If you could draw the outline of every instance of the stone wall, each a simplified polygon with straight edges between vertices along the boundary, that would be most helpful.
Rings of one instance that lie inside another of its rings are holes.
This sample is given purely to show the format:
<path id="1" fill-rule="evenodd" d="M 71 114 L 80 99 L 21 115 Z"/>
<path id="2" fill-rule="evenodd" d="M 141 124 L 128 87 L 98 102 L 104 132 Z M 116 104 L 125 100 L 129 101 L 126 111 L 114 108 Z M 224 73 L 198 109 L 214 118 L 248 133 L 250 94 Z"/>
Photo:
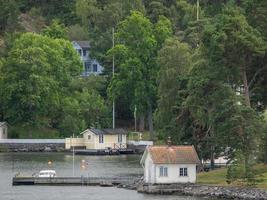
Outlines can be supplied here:
<path id="1" fill-rule="evenodd" d="M 16 140 L 9 139 L 5 140 L 0 140 L 0 152 L 48 152 L 52 151 L 53 152 L 64 151 L 65 149 L 65 144 L 64 140 L 41 140 L 43 139 L 35 140 Z"/>
<path id="2" fill-rule="evenodd" d="M 195 196 L 213 197 L 220 198 L 229 199 L 252 200 L 267 200 L 267 190 L 263 190 L 252 188 L 235 187 L 209 186 L 205 185 L 187 184 L 180 184 L 158 185 L 151 185 L 141 184 L 137 187 L 137 191 L 139 192 L 151 194 L 175 194 Z"/>

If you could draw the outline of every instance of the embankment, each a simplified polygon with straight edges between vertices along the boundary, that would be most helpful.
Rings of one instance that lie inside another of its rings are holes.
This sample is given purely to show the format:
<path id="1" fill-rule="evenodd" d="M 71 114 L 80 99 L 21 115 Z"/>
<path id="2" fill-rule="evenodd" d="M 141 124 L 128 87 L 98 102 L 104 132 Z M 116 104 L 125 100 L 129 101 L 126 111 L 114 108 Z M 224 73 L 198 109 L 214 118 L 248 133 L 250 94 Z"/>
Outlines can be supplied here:
<path id="1" fill-rule="evenodd" d="M 154 185 L 141 184 L 137 187 L 137 191 L 142 193 L 153 194 L 176 194 L 194 196 L 199 196 L 212 197 L 228 199 L 252 200 L 267 200 L 267 190 L 263 190 L 254 188 L 234 187 L 212 186 L 192 184 L 178 184 L 158 185 L 160 184 Z"/>

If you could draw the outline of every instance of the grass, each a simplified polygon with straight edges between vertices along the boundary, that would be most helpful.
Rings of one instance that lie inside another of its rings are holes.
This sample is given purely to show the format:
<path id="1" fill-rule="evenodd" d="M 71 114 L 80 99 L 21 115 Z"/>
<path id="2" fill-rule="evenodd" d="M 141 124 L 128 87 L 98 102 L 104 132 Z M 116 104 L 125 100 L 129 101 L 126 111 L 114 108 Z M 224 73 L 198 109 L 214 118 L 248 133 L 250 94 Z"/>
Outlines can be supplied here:
<path id="1" fill-rule="evenodd" d="M 240 186 L 236 184 L 227 184 L 226 179 L 227 168 L 221 168 L 221 169 L 217 169 L 212 171 L 206 172 L 202 172 L 197 175 L 197 183 L 202 184 L 208 185 L 227 186 Z M 260 181 L 261 180 L 255 187 L 260 188 L 267 189 L 267 165 L 261 164 L 259 164 L 255 166 L 254 170 L 255 170 L 262 175 L 259 176 Z"/>
<path id="2" fill-rule="evenodd" d="M 47 127 L 41 127 L 37 128 L 24 126 L 19 126 L 19 125 L 17 126 L 11 126 L 9 129 L 8 135 L 12 138 L 27 139 L 31 138 L 32 139 L 51 139 L 60 138 L 60 134 L 58 130 Z"/>

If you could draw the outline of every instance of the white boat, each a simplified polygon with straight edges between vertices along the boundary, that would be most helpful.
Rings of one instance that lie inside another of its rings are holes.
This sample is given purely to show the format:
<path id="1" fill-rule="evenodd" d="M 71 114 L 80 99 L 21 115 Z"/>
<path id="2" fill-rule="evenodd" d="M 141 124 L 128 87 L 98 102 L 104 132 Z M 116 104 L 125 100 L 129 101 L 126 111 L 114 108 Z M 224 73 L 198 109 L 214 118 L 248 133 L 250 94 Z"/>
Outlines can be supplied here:
<path id="1" fill-rule="evenodd" d="M 47 178 L 56 177 L 56 171 L 54 170 L 41 170 L 38 175 L 38 177 L 43 177 Z"/>

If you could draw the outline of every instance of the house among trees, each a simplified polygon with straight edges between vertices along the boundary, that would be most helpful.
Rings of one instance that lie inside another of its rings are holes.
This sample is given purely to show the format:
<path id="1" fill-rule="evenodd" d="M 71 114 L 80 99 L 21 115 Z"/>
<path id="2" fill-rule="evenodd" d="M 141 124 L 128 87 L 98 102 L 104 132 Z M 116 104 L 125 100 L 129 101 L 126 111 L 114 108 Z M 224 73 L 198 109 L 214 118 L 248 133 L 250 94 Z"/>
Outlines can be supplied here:
<path id="1" fill-rule="evenodd" d="M 0 139 L 7 139 L 8 137 L 8 124 L 5 122 L 0 122 Z"/>
<path id="2" fill-rule="evenodd" d="M 152 184 L 187 183 L 196 183 L 196 168 L 200 161 L 196 152 L 194 146 L 173 146 L 167 145 L 169 146 L 151 146 L 147 147 L 142 157 L 140 162 L 144 169 L 144 182 Z"/>
<path id="3" fill-rule="evenodd" d="M 127 133 L 124 129 L 120 128 L 112 129 L 98 129 L 90 128 L 92 129 L 87 129 L 81 133 L 79 134 L 83 136 L 79 138 L 66 138 L 65 145 L 66 150 L 72 148 L 70 147 L 75 147 L 98 150 L 111 148 L 109 149 L 126 149 L 127 147 L 126 138 L 127 140 Z"/>
<path id="4" fill-rule="evenodd" d="M 83 64 L 84 69 L 81 75 L 84 76 L 88 76 L 92 74 L 97 75 L 101 74 L 103 70 L 103 68 L 96 59 L 94 59 L 90 58 L 90 46 L 89 41 L 74 41 L 72 42 L 73 46 L 79 55 Z"/>

